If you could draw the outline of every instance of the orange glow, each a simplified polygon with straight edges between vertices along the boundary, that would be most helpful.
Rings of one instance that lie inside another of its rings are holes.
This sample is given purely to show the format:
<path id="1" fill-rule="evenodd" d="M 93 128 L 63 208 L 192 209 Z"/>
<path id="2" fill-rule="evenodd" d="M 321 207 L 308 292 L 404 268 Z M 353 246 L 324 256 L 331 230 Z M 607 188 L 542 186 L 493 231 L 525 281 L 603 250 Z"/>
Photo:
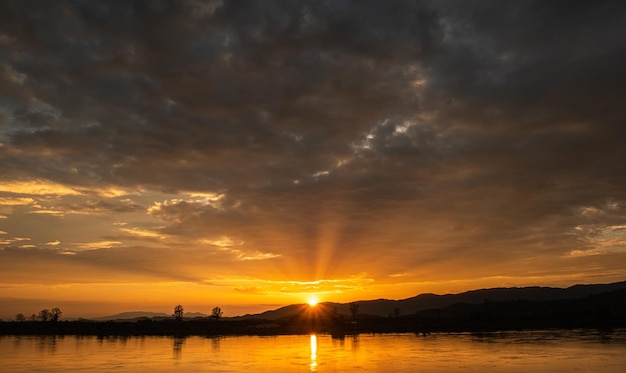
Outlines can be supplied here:
<path id="1" fill-rule="evenodd" d="M 318 298 L 314 296 L 312 296 L 308 298 L 307 302 L 309 305 L 309 306 L 313 307 L 317 306 L 317 305 L 319 302 Z"/>
<path id="2" fill-rule="evenodd" d="M 315 372 L 317 369 L 317 337 L 315 334 L 311 334 L 310 337 L 311 362 L 309 366 L 311 371 L 311 372 Z"/>

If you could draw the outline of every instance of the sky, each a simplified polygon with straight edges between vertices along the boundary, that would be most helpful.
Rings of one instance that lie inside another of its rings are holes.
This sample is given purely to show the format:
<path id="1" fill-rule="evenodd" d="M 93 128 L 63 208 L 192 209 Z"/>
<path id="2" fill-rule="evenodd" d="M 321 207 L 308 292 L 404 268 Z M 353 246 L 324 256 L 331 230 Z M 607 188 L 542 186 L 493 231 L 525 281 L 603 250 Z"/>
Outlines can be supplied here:
<path id="1" fill-rule="evenodd" d="M 0 318 L 10 319 L 19 312 L 29 315 L 44 308 L 61 307 L 65 317 L 94 317 L 125 311 L 171 312 L 178 303 L 187 311 L 208 313 L 216 305 L 229 317 L 304 302 L 311 294 L 323 301 L 345 302 L 378 298 L 401 299 L 424 293 L 455 293 L 479 288 L 509 286 L 565 286 L 626 281 L 626 3 L 619 1 L 274 1 L 60 0 L 56 1 L 0 0 Z"/>

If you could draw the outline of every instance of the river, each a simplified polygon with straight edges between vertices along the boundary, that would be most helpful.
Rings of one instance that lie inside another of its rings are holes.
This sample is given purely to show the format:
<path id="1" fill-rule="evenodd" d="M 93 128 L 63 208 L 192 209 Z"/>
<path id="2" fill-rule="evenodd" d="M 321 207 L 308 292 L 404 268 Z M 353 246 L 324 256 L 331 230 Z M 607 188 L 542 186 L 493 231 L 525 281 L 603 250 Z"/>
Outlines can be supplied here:
<path id="1" fill-rule="evenodd" d="M 378 372 L 624 372 L 626 368 L 626 330 L 621 329 L 609 332 L 591 330 L 525 331 L 475 334 L 469 333 L 436 333 L 428 335 L 402 334 L 364 334 L 335 339 L 329 335 L 288 335 L 264 337 L 251 336 L 201 337 L 108 337 L 102 338 L 90 336 L 0 336 L 0 371 L 5 372 L 78 372 L 89 371 L 108 372 Z"/>

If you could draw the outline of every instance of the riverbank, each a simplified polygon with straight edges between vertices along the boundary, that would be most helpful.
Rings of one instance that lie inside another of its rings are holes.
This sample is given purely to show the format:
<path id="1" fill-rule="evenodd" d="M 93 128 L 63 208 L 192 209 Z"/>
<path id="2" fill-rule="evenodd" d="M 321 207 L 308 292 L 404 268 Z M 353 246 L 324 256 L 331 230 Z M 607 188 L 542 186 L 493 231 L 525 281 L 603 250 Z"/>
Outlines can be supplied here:
<path id="1" fill-rule="evenodd" d="M 555 320 L 526 320 L 514 322 L 503 320 L 436 318 L 390 318 L 386 319 L 371 319 L 348 322 L 343 324 L 323 323 L 299 323 L 287 321 L 247 320 L 194 320 L 178 322 L 174 321 L 153 321 L 148 319 L 136 322 L 120 322 L 62 321 L 54 323 L 30 322 L 0 322 L 0 335 L 82 335 L 105 336 L 188 336 L 245 335 L 297 335 L 315 333 L 322 333 L 334 335 L 350 335 L 368 333 L 413 333 L 426 334 L 436 332 L 478 332 L 543 329 L 569 329 L 588 328 L 601 329 L 624 328 L 626 324 L 625 320 L 606 320 L 600 319 L 574 320 L 569 319 Z"/>

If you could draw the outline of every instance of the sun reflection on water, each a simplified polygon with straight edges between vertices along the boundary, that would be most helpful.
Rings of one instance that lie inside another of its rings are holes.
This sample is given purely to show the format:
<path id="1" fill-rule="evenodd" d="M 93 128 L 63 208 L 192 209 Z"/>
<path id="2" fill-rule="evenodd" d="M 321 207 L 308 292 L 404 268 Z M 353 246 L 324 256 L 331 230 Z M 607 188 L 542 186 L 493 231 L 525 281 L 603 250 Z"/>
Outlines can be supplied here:
<path id="1" fill-rule="evenodd" d="M 133 337 L 106 337 L 0 336 L 0 359 L 3 372 L 38 372 L 44 361 L 54 372 L 101 370 L 97 367 L 114 367 L 119 373 L 160 372 L 240 371 L 245 372 L 288 372 L 305 370 L 314 373 L 325 371 L 411 372 L 428 371 L 500 372 L 505 371 L 525 372 L 570 371 L 600 371 L 604 373 L 623 373 L 626 365 L 626 329 L 617 329 L 606 335 L 593 330 L 504 332 L 475 334 L 471 333 L 432 334 L 427 336 L 411 334 L 365 334 L 334 337 L 327 334 L 309 334 L 309 351 L 306 350 L 306 335 L 252 336 L 232 336 L 213 338 L 194 336 L 183 338 L 155 336 Z"/>
<path id="2" fill-rule="evenodd" d="M 310 335 L 310 341 L 311 359 L 310 368 L 311 372 L 315 372 L 317 369 L 317 337 L 315 334 L 311 334 L 313 335 Z"/>

